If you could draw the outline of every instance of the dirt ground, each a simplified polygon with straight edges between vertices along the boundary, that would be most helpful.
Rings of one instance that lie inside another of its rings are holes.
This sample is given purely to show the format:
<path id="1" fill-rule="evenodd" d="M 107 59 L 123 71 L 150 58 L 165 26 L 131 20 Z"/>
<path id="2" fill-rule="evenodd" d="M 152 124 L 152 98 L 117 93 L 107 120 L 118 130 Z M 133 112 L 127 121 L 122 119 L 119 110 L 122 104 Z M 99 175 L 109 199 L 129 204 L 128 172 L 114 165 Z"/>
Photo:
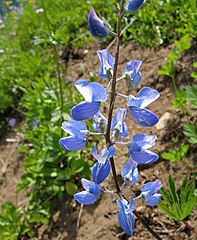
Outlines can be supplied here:
<path id="1" fill-rule="evenodd" d="M 148 86 L 158 90 L 161 95 L 159 99 L 150 105 L 149 109 L 155 113 L 161 118 L 165 113 L 169 116 L 167 121 L 162 127 L 158 125 L 150 128 L 143 128 L 134 123 L 127 114 L 126 122 L 129 127 L 129 136 L 139 133 L 144 133 L 156 135 L 158 139 L 155 146 L 151 150 L 160 155 L 160 158 L 156 163 L 139 167 L 140 181 L 127 189 L 126 196 L 137 196 L 142 185 L 146 182 L 160 179 L 166 187 L 169 174 L 175 179 L 176 185 L 180 187 L 185 175 L 189 175 L 191 180 L 193 179 L 192 173 L 196 170 L 190 168 L 189 165 L 196 165 L 197 150 L 194 146 L 190 148 L 186 161 L 187 165 L 182 161 L 171 163 L 161 157 L 163 151 L 186 142 L 181 130 L 182 124 L 185 120 L 181 111 L 176 109 L 172 108 L 171 102 L 174 97 L 171 80 L 163 76 L 158 76 L 157 71 L 167 59 L 167 55 L 173 46 L 146 49 L 133 44 L 121 45 L 120 56 L 119 77 L 126 63 L 132 59 L 138 59 L 143 61 L 141 68 L 142 80 L 133 96 L 138 90 L 144 86 Z M 102 240 L 111 239 L 109 240 L 126 239 L 141 240 L 154 239 L 142 224 L 136 218 L 135 225 L 135 231 L 132 238 L 128 238 L 119 226 L 117 218 L 118 207 L 116 203 L 116 195 L 104 194 L 98 202 L 94 205 L 81 207 L 70 197 L 65 197 L 65 201 L 61 202 L 56 201 L 53 205 L 53 220 L 50 226 L 41 226 L 38 230 L 38 239 L 51 240 Z M 10 132 L 1 141 L 0 150 L 0 204 L 7 201 L 19 204 L 23 204 L 26 201 L 23 195 L 16 197 L 15 190 L 21 175 L 24 171 L 22 167 L 23 157 L 17 152 L 17 148 L 20 143 L 21 139 L 17 134 Z M 196 207 L 186 220 L 186 224 L 172 220 L 162 213 L 158 207 L 148 207 L 144 205 L 139 201 L 137 211 L 145 220 L 160 236 L 163 239 L 196 240 L 197 235 L 191 228 L 197 229 L 197 209 Z M 104 82 L 98 78 L 98 71 L 99 63 L 96 51 L 106 47 L 100 45 L 96 40 L 91 46 L 87 46 L 79 50 L 79 54 L 80 58 L 70 58 L 66 75 L 76 79 L 90 79 L 90 76 L 96 76 L 97 81 Z M 197 48 L 193 45 L 178 62 L 177 66 L 176 81 L 178 86 L 183 87 L 188 84 L 192 84 L 192 80 L 190 76 L 192 71 L 192 64 L 196 59 Z M 124 155 L 128 150 L 122 147 L 117 149 L 117 153 L 115 157 L 115 162 L 118 175 L 127 159 Z M 104 183 L 105 187 L 110 190 L 115 190 L 111 174 Z M 118 86 L 119 93 L 128 94 L 126 87 L 122 81 Z M 118 98 L 116 107 L 126 107 L 126 104 L 122 98 Z M 103 107 L 104 115 L 107 115 L 107 102 Z M 178 143 L 173 143 L 171 138 L 179 138 Z M 114 55 L 113 49 L 110 49 L 111 54 Z M 80 226 L 77 229 L 77 220 Z M 102 141 L 99 146 L 102 147 Z M 119 174 L 120 182 L 121 178 Z"/>

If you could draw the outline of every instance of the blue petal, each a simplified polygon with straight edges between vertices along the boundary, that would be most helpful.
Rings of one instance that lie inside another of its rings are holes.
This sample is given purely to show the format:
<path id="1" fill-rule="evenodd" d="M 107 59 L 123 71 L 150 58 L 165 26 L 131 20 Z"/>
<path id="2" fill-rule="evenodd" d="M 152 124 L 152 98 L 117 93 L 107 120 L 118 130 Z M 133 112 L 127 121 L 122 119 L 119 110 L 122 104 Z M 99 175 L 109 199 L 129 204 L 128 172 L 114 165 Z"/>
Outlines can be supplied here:
<path id="1" fill-rule="evenodd" d="M 117 107 L 116 112 L 112 120 L 111 126 L 111 130 L 113 131 L 115 127 L 118 123 L 119 122 L 123 123 L 126 115 L 127 109 L 123 108 L 118 108 Z"/>
<path id="2" fill-rule="evenodd" d="M 141 104 L 140 107 L 143 108 L 145 107 L 156 100 L 158 97 L 159 99 L 160 93 L 158 91 L 153 89 L 149 87 L 143 87 L 138 93 L 137 98 L 142 99 L 143 99 Z"/>
<path id="3" fill-rule="evenodd" d="M 162 186 L 162 184 L 160 180 L 157 180 L 153 182 L 149 182 L 143 185 L 141 189 L 142 193 L 143 192 L 151 191 L 152 193 L 153 194 L 157 192 Z"/>
<path id="4" fill-rule="evenodd" d="M 161 194 L 154 194 L 154 195 L 146 200 L 146 205 L 151 206 L 155 206 L 160 200 L 162 196 Z"/>
<path id="5" fill-rule="evenodd" d="M 131 182 L 127 185 L 130 185 L 138 181 L 138 172 L 137 165 L 139 164 L 131 159 L 129 159 L 124 166 L 121 172 L 121 176 L 126 180 L 126 184 L 128 180 L 129 181 Z"/>
<path id="6" fill-rule="evenodd" d="M 137 134 L 133 136 L 131 141 L 132 141 L 138 145 L 140 147 L 144 149 L 146 149 L 150 148 L 155 145 L 155 141 L 157 138 L 156 136 L 144 134 Z"/>
<path id="7" fill-rule="evenodd" d="M 109 68 L 113 69 L 114 68 L 115 58 L 109 53 L 107 49 L 102 49 L 104 50 L 97 51 L 98 56 L 100 60 L 100 63 L 99 76 L 104 79 L 107 79 L 107 68 L 109 71 Z"/>
<path id="8" fill-rule="evenodd" d="M 63 149 L 68 150 L 80 150 L 84 148 L 86 144 L 86 141 L 82 139 L 78 139 L 74 137 L 70 136 L 71 137 L 61 138 L 59 141 L 59 142 Z"/>
<path id="9" fill-rule="evenodd" d="M 90 83 L 89 85 L 92 89 L 93 94 L 92 98 L 92 102 L 102 102 L 106 101 L 107 97 L 106 91 L 104 87 L 101 84 L 94 82 Z"/>
<path id="10" fill-rule="evenodd" d="M 147 127 L 152 126 L 153 126 L 157 123 L 159 119 L 157 115 L 146 109 L 141 109 L 137 107 L 129 107 L 131 116 L 132 116 L 133 120 L 139 124 L 139 125 Z"/>
<path id="11" fill-rule="evenodd" d="M 81 133 L 80 130 L 87 130 L 86 124 L 80 121 L 70 120 L 72 121 L 64 122 L 62 124 L 62 129 L 66 132 L 73 136 L 74 136 L 79 139 L 83 139 L 84 141 L 85 137 L 84 134 Z"/>
<path id="12" fill-rule="evenodd" d="M 130 206 L 129 204 L 130 211 L 132 211 L 136 209 L 136 207 L 134 203 L 134 201 L 131 195 L 130 200 Z"/>
<path id="13" fill-rule="evenodd" d="M 104 87 L 101 84 L 93 82 L 89 84 L 87 80 L 78 80 L 75 84 L 75 86 L 77 89 L 81 94 L 84 97 L 85 101 L 90 102 L 94 102 L 99 101 L 97 102 L 102 102 L 106 101 L 107 97 L 106 91 Z"/>
<path id="14" fill-rule="evenodd" d="M 141 104 L 143 100 L 144 99 L 134 97 L 133 95 L 130 95 L 128 101 L 127 105 L 130 107 L 139 107 L 140 109 Z"/>
<path id="15" fill-rule="evenodd" d="M 88 16 L 88 26 L 89 30 L 93 36 L 102 38 L 108 35 L 108 30 L 101 19 L 97 16 L 93 8 L 91 8 L 91 9 Z"/>
<path id="16" fill-rule="evenodd" d="M 92 175 L 93 179 L 96 184 L 99 184 L 105 180 L 108 176 L 110 172 L 110 165 L 108 161 L 107 160 L 105 164 L 99 164 L 97 161 L 94 165 L 92 171 Z"/>
<path id="17" fill-rule="evenodd" d="M 123 210 L 120 210 L 118 213 L 118 217 L 119 223 L 122 229 L 130 236 L 134 235 L 133 234 L 134 228 L 134 217 L 132 213 L 126 214 L 125 213 Z"/>
<path id="18" fill-rule="evenodd" d="M 79 80 L 74 83 L 76 84 L 74 84 L 77 89 L 84 98 L 86 101 L 91 102 L 92 102 L 92 97 L 93 93 L 92 89 L 89 85 L 88 81 L 86 80 Z"/>
<path id="19" fill-rule="evenodd" d="M 134 75 L 139 71 L 139 70 L 142 63 L 142 61 L 140 60 L 130 60 L 132 61 L 128 62 L 124 70 L 122 75 L 123 75 L 127 72 L 131 72 L 131 75 L 135 74 Z"/>
<path id="20" fill-rule="evenodd" d="M 69 120 L 71 121 L 64 122 L 62 123 L 62 127 L 64 131 L 64 126 L 67 127 L 67 126 L 71 126 L 76 128 L 80 130 L 87 130 L 87 127 L 85 123 L 81 121 Z"/>
<path id="21" fill-rule="evenodd" d="M 138 9 L 143 5 L 144 1 L 145 0 L 128 0 L 125 5 L 125 9 L 129 12 L 133 14 L 137 12 Z"/>
<path id="22" fill-rule="evenodd" d="M 99 111 L 100 107 L 100 103 L 98 102 L 88 103 L 90 102 L 82 102 L 78 104 L 71 109 L 71 114 L 72 118 L 78 121 L 92 118 L 94 115 L 95 114 Z"/>
<path id="23" fill-rule="evenodd" d="M 144 151 L 136 152 L 131 152 L 130 154 L 132 159 L 140 164 L 149 164 L 154 162 L 158 160 L 159 156 L 156 154 L 148 150 L 142 150 Z"/>
<path id="24" fill-rule="evenodd" d="M 83 188 L 87 191 L 93 194 L 97 197 L 100 195 L 100 186 L 97 184 L 84 178 L 81 179 L 81 180 Z"/>
<path id="25" fill-rule="evenodd" d="M 77 202 L 81 204 L 88 205 L 95 203 L 97 199 L 97 197 L 93 194 L 86 191 L 84 191 L 74 194 L 74 197 Z"/>

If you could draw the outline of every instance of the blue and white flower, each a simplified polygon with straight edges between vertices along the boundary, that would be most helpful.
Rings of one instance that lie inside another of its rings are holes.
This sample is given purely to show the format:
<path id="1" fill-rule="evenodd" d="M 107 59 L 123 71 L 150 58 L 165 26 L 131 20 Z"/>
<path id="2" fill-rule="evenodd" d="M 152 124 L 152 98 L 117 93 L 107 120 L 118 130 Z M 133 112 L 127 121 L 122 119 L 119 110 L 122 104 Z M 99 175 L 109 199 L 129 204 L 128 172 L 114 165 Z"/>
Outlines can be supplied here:
<path id="1" fill-rule="evenodd" d="M 114 66 L 115 60 L 115 58 L 109 53 L 107 49 L 102 49 L 104 50 L 97 51 L 98 56 L 100 61 L 99 76 L 104 79 L 108 81 L 110 81 L 112 79 Z"/>
<path id="2" fill-rule="evenodd" d="M 126 184 L 126 185 L 130 186 L 136 182 L 137 182 L 139 178 L 137 164 L 138 166 L 138 163 L 134 161 L 130 158 L 126 163 L 123 168 L 121 172 L 121 176 L 123 177 L 124 181 Z"/>
<path id="3" fill-rule="evenodd" d="M 146 150 L 148 149 L 155 145 L 155 140 L 158 138 L 155 136 L 144 134 L 137 134 L 132 137 L 130 142 L 128 146 L 128 150 L 130 155 L 132 159 L 140 164 L 149 164 L 154 162 L 158 160 L 159 156 L 151 151 L 150 150 Z"/>
<path id="4" fill-rule="evenodd" d="M 118 217 L 119 223 L 122 229 L 130 236 L 132 236 L 134 231 L 134 217 L 133 210 L 137 209 L 136 208 L 132 197 L 130 197 L 130 204 L 128 203 L 126 199 L 118 200 L 116 200 L 117 203 L 120 208 L 119 212 L 118 213 Z"/>
<path id="5" fill-rule="evenodd" d="M 92 150 L 92 154 L 93 156 L 97 161 L 94 165 L 92 169 L 92 177 L 94 181 L 96 184 L 100 184 L 102 182 L 107 178 L 110 172 L 110 164 L 108 160 L 110 158 L 114 156 L 116 152 L 115 147 L 112 146 L 108 148 L 110 149 L 105 148 L 99 153 L 97 153 L 96 146 L 96 144 L 95 144 Z"/>
<path id="6" fill-rule="evenodd" d="M 137 97 L 135 97 L 132 95 L 131 94 L 128 98 L 128 105 L 132 119 L 140 125 L 143 126 L 147 127 L 149 126 L 153 126 L 159 121 L 158 116 L 153 113 L 145 108 L 147 106 L 151 103 L 155 101 L 160 95 L 158 91 L 148 87 L 144 87 L 138 92 Z"/>
<path id="7" fill-rule="evenodd" d="M 100 194 L 100 186 L 97 184 L 84 178 L 82 178 L 81 181 L 82 181 L 82 185 L 85 190 L 81 192 L 74 194 L 74 197 L 77 202 L 81 204 L 88 205 L 95 203 L 98 198 L 99 198 Z"/>
<path id="8" fill-rule="evenodd" d="M 111 131 L 112 129 L 113 134 L 112 136 L 117 138 L 119 140 L 124 137 L 127 137 L 128 135 L 128 127 L 124 121 L 124 120 L 126 116 L 127 109 L 123 108 L 118 108 L 117 107 L 116 112 L 112 120 L 111 127 Z"/>
<path id="9" fill-rule="evenodd" d="M 125 81 L 129 90 L 133 90 L 141 80 L 141 72 L 139 70 L 142 63 L 142 61 L 140 60 L 130 60 L 132 61 L 128 62 L 122 74 L 122 76 L 124 76 Z"/>
<path id="10" fill-rule="evenodd" d="M 78 104 L 71 109 L 71 115 L 75 120 L 79 121 L 92 118 L 99 110 L 100 108 L 100 103 L 106 101 L 107 97 L 106 91 L 105 89 L 101 84 L 93 82 L 90 83 L 89 84 L 87 80 L 78 80 L 75 84 L 75 86 L 77 89 L 81 94 L 84 97 L 85 101 Z"/>
<path id="11" fill-rule="evenodd" d="M 155 180 L 157 181 L 147 183 L 142 186 L 141 190 L 142 194 L 141 192 L 142 203 L 143 201 L 146 205 L 151 206 L 155 206 L 160 200 L 162 196 L 162 195 L 157 193 L 160 189 L 162 186 L 162 184 L 160 180 Z"/>
<path id="12" fill-rule="evenodd" d="M 80 121 L 70 120 L 70 121 L 62 123 L 62 129 L 66 132 L 70 134 L 71 136 L 63 138 L 60 139 L 59 142 L 63 149 L 68 150 L 79 150 L 83 149 L 86 145 L 86 140 L 89 134 L 89 132 L 87 129 L 86 124 Z"/>

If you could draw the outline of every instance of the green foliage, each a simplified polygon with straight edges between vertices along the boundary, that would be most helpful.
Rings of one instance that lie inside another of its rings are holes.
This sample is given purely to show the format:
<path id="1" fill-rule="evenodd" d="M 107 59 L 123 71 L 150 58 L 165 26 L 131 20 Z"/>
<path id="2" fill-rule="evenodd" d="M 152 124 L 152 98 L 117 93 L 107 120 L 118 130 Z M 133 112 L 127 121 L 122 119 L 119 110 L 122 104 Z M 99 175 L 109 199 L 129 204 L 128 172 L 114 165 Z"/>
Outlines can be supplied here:
<path id="1" fill-rule="evenodd" d="M 168 44 L 170 42 L 174 42 L 174 39 L 179 39 L 185 35 L 189 35 L 192 39 L 196 37 L 197 21 L 196 13 L 197 9 L 196 2 L 195 0 L 187 0 L 189 1 L 181 0 L 166 1 L 160 0 L 150 0 L 145 2 L 144 6 L 138 11 L 137 15 L 137 20 L 133 23 L 131 28 L 129 28 L 129 34 L 124 33 L 124 39 L 127 40 L 132 38 L 138 43 L 142 44 L 146 46 L 152 46 L 164 44 Z"/>
<path id="2" fill-rule="evenodd" d="M 183 127 L 183 131 L 184 135 L 188 137 L 188 139 L 189 143 L 193 144 L 197 144 L 197 126 L 191 123 L 184 123 Z"/>
<path id="3" fill-rule="evenodd" d="M 167 152 L 163 152 L 162 155 L 163 158 L 172 162 L 175 162 L 181 160 L 185 158 L 189 148 L 189 145 L 185 145 L 187 144 L 183 145 L 182 145 L 179 147 L 167 150 L 169 151 Z"/>
<path id="4" fill-rule="evenodd" d="M 187 86 L 186 90 L 187 98 L 189 102 L 191 107 L 193 108 L 197 108 L 197 86 Z"/>
<path id="5" fill-rule="evenodd" d="M 175 92 L 175 98 L 176 99 L 172 100 L 172 105 L 174 108 L 178 108 L 183 110 L 185 109 L 186 99 L 186 91 L 183 89 L 177 89 Z"/>
<path id="6" fill-rule="evenodd" d="M 175 46 L 171 52 L 169 53 L 168 58 L 168 59 L 165 64 L 163 64 L 161 69 L 159 71 L 158 69 L 158 74 L 161 75 L 165 75 L 171 78 L 173 82 L 173 85 L 175 93 L 176 93 L 177 89 L 176 88 L 175 76 L 176 72 L 176 63 L 179 58 L 180 58 L 184 51 L 190 48 L 190 37 L 187 33 L 187 35 L 185 35 L 178 41 L 175 40 Z M 179 92 L 177 92 L 177 93 L 179 97 Z"/>
<path id="7" fill-rule="evenodd" d="M 170 190 L 168 192 L 163 186 L 159 193 L 161 193 L 163 199 L 159 202 L 157 206 L 168 216 L 175 220 L 179 221 L 184 219 L 190 214 L 194 207 L 197 199 L 197 196 L 194 196 L 195 184 L 193 181 L 190 185 L 188 180 L 188 176 L 185 176 L 185 177 L 182 183 L 180 191 L 180 194 L 178 194 L 175 185 L 173 178 L 170 175 L 169 178 L 168 182 Z"/>
<path id="8" fill-rule="evenodd" d="M 25 222 L 24 219 L 23 211 L 22 211 L 15 206 L 15 205 L 7 203 L 8 204 L 4 204 L 1 206 L 0 215 L 0 239 L 13 240 L 22 239 L 20 238 L 26 235 L 32 236 L 32 234 L 31 230 Z"/>

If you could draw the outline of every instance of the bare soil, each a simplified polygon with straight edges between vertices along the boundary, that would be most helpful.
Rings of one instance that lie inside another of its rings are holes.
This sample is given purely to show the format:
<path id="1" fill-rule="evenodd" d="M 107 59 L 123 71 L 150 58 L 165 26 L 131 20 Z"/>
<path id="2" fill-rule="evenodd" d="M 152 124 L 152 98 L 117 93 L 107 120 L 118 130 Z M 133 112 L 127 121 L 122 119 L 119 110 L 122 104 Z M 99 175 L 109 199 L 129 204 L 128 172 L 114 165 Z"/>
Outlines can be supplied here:
<path id="1" fill-rule="evenodd" d="M 104 194 L 95 205 L 81 207 L 71 198 L 66 195 L 64 201 L 54 201 L 52 210 L 53 214 L 52 220 L 50 226 L 41 226 L 38 230 L 38 239 L 50 240 L 107 240 L 128 239 L 139 240 L 154 239 L 142 224 L 136 218 L 134 236 L 129 239 L 119 226 L 117 218 L 118 207 L 116 203 L 116 195 Z M 172 86 L 172 82 L 169 78 L 162 76 L 158 76 L 157 71 L 166 60 L 169 52 L 173 46 L 161 47 L 148 49 L 132 44 L 122 45 L 120 51 L 120 56 L 119 77 L 126 63 L 132 59 L 139 59 L 143 61 L 141 68 L 142 80 L 136 91 L 133 95 L 143 86 L 148 86 L 158 90 L 161 95 L 159 99 L 150 105 L 149 109 L 161 117 L 166 113 L 170 114 L 167 124 L 161 129 L 157 129 L 157 126 L 145 128 L 140 127 L 131 120 L 128 113 L 126 121 L 129 127 L 129 136 L 139 133 L 144 133 L 156 135 L 158 139 L 155 145 L 151 150 L 160 155 L 164 151 L 187 142 L 182 132 L 182 123 L 186 120 L 180 110 L 172 108 L 171 102 L 174 98 L 174 94 Z M 23 157 L 17 153 L 17 147 L 20 143 L 19 136 L 14 133 L 10 133 L 3 138 L 0 147 L 0 204 L 7 201 L 19 204 L 26 200 L 24 196 L 16 197 L 15 190 L 21 175 L 24 171 L 22 167 Z M 140 176 L 139 182 L 129 188 L 125 195 L 134 197 L 138 195 L 141 187 L 145 182 L 152 181 L 160 179 L 165 187 L 167 186 L 168 176 L 172 175 L 179 188 L 185 175 L 189 175 L 191 180 L 195 179 L 192 174 L 196 169 L 189 168 L 189 165 L 197 166 L 196 163 L 197 155 L 196 146 L 191 146 L 187 155 L 186 162 L 180 161 L 172 163 L 161 158 L 155 164 L 139 166 Z M 197 239 L 197 235 L 192 229 L 197 229 L 197 208 L 195 208 L 188 218 L 183 222 L 177 222 L 164 215 L 158 207 L 149 207 L 142 205 L 139 200 L 137 211 L 154 230 L 159 234 L 162 239 L 166 239 L 193 240 Z M 79 50 L 79 54 L 80 58 L 70 58 L 66 74 L 74 79 L 89 79 L 95 76 L 97 81 L 104 82 L 98 78 L 98 71 L 99 63 L 96 51 L 105 47 L 101 45 L 96 41 L 91 44 Z M 192 71 L 192 64 L 196 59 L 196 54 L 197 50 L 194 44 L 190 50 L 186 52 L 178 62 L 177 67 L 176 82 L 179 87 L 183 87 L 189 84 L 194 84 L 190 76 Z M 119 175 L 123 165 L 127 160 L 126 153 L 128 150 L 122 147 L 117 150 L 115 158 L 117 172 Z M 104 183 L 105 187 L 110 190 L 115 190 L 111 174 Z M 120 93 L 129 94 L 123 82 L 117 86 Z M 116 106 L 123 107 L 127 107 L 123 99 L 117 98 Z M 103 107 L 103 111 L 106 116 L 107 113 L 107 102 Z M 179 138 L 177 143 L 172 143 L 172 138 Z M 113 49 L 110 49 L 111 54 L 114 55 Z M 9 139 L 16 139 L 12 141 L 5 141 Z M 77 229 L 77 220 L 80 223 Z M 99 145 L 102 147 L 102 140 Z"/>

